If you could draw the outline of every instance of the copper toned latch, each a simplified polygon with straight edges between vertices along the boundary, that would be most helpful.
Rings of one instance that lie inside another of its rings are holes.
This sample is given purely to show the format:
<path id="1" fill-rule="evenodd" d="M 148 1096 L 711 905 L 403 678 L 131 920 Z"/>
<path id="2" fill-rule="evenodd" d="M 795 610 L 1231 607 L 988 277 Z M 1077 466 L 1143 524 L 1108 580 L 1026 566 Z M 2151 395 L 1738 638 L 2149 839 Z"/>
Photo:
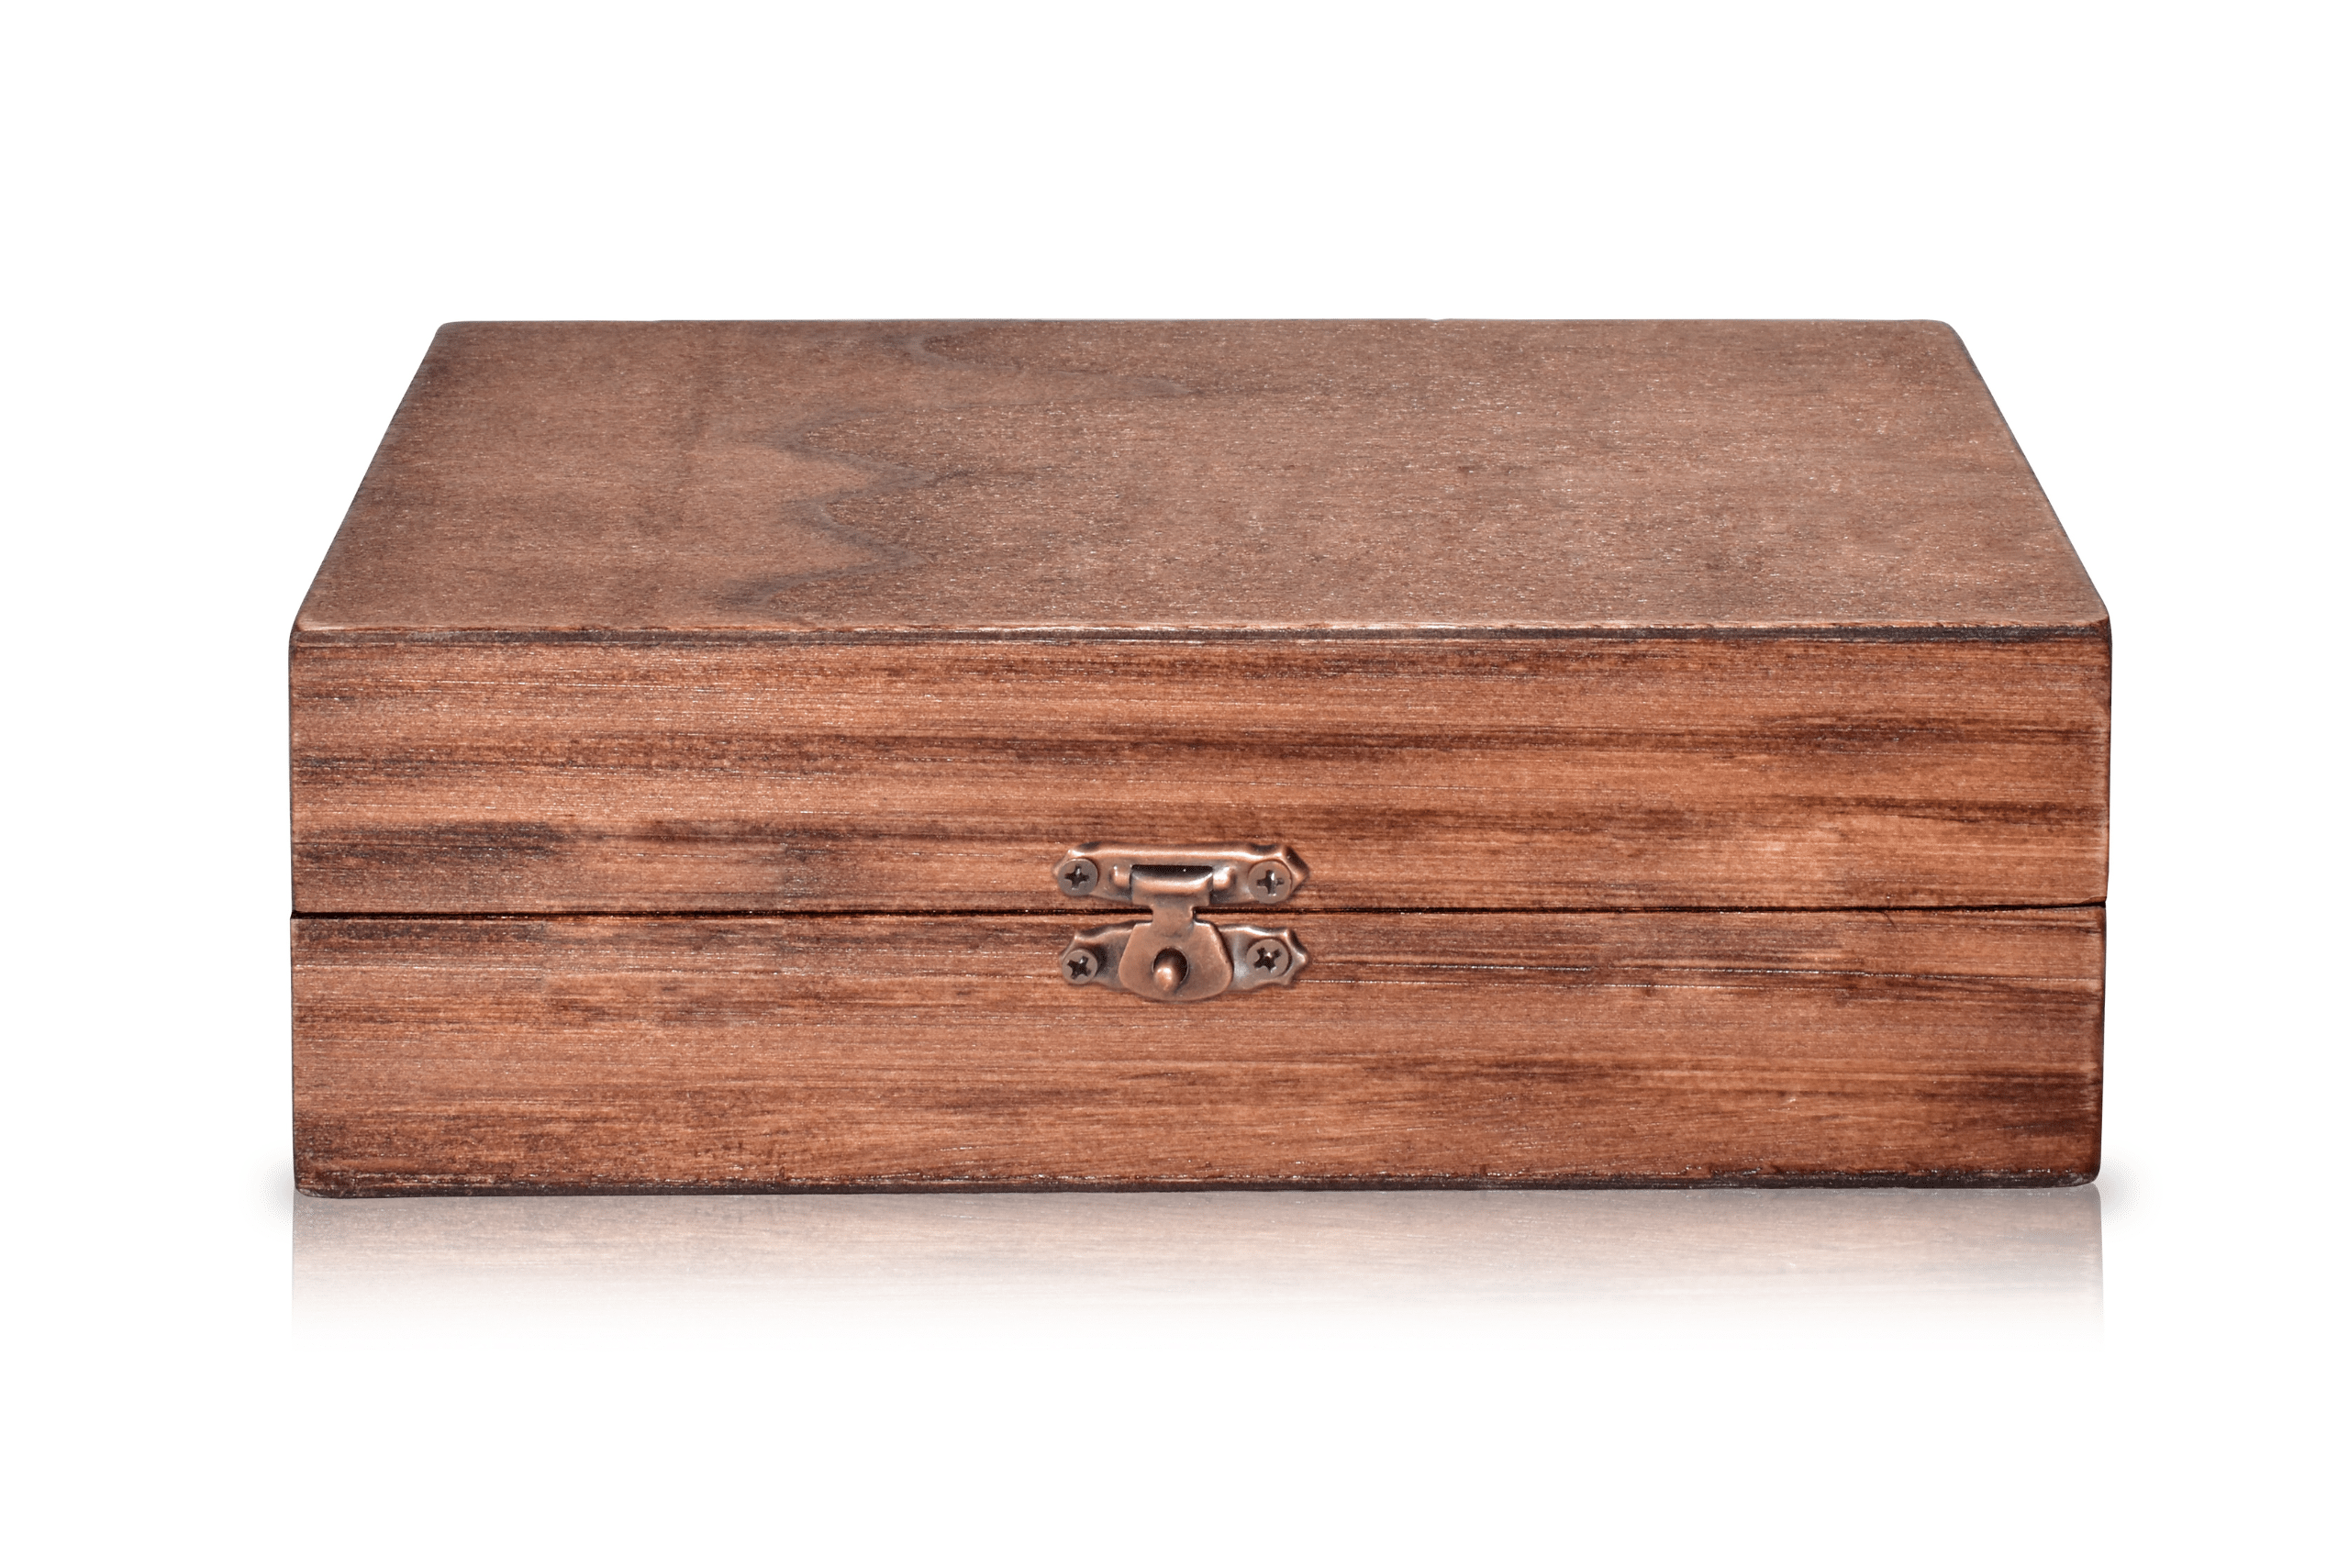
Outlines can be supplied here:
<path id="1" fill-rule="evenodd" d="M 1215 926 L 1197 919 L 1198 910 L 1216 906 L 1276 905 L 1286 901 L 1307 878 L 1307 868 L 1292 851 L 1277 846 L 1241 845 L 1139 848 L 1095 843 L 1075 846 L 1055 866 L 1054 877 L 1063 894 L 1149 906 L 1150 920 L 1079 931 L 1061 958 L 1062 973 L 1072 984 L 1097 984 L 1161 1001 L 1191 1002 L 1270 984 L 1292 985 L 1308 957 L 1292 931 L 1241 925 Z"/>

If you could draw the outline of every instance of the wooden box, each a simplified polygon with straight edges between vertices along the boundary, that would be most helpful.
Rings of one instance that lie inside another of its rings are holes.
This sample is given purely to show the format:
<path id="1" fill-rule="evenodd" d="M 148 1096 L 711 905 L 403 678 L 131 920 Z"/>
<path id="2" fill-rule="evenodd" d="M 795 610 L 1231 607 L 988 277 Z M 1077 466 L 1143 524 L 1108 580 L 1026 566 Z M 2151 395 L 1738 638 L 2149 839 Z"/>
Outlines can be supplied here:
<path id="1" fill-rule="evenodd" d="M 2110 648 L 2106 613 L 1957 338 L 1932 323 L 458 324 L 439 334 L 302 608 L 291 643 L 296 1147 L 300 1185 L 320 1194 L 1341 1184 L 2076 1184 L 2099 1166 Z"/>

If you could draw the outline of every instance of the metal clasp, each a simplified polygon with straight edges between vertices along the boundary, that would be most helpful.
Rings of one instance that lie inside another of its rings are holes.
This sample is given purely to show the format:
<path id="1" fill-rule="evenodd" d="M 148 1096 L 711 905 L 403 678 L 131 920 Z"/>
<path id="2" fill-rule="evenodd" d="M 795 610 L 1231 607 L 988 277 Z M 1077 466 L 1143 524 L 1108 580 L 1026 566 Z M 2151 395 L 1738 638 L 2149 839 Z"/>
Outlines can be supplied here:
<path id="1" fill-rule="evenodd" d="M 1078 932 L 1060 959 L 1063 973 L 1072 984 L 1097 984 L 1163 1001 L 1202 1001 L 1232 990 L 1293 984 L 1308 958 L 1292 931 L 1241 925 L 1215 926 L 1196 917 L 1202 908 L 1240 905 L 1274 906 L 1286 901 L 1307 878 L 1306 865 L 1291 851 L 1279 846 L 1231 845 L 1139 848 L 1091 842 L 1069 850 L 1054 869 L 1055 881 L 1065 895 L 1148 906 L 1150 920 Z"/>

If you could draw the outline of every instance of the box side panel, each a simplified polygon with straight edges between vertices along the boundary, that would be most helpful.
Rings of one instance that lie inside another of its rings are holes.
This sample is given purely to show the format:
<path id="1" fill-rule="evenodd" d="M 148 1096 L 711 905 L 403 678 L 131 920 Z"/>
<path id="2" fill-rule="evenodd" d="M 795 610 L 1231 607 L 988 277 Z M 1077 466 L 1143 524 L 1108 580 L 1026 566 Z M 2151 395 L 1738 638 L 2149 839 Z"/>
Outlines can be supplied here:
<path id="1" fill-rule="evenodd" d="M 293 673 L 295 906 L 303 913 L 1038 909 L 1059 906 L 1048 870 L 1063 846 L 1080 841 L 1281 841 L 1312 867 L 1301 908 L 2056 906 L 2104 897 L 2110 644 L 2101 639 L 1888 641 L 1582 638 L 1482 641 L 774 643 L 388 643 L 296 647 Z"/>
<path id="2" fill-rule="evenodd" d="M 2071 1184 L 2092 1178 L 2099 1157 L 2102 911 L 1429 916 L 1326 913 L 1297 925 L 1315 961 L 1296 986 L 1175 1006 L 1063 982 L 1054 962 L 1072 922 L 1050 917 L 323 918 L 295 923 L 296 1158 L 302 1186 L 323 1193 L 1339 1184 Z"/>

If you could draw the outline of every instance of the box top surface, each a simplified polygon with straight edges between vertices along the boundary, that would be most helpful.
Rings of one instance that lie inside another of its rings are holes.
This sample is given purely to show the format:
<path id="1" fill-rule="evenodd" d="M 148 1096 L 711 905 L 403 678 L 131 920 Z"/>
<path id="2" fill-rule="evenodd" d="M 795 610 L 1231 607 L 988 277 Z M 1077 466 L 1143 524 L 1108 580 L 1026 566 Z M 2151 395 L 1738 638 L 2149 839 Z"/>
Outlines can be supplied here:
<path id="1" fill-rule="evenodd" d="M 296 620 L 296 639 L 645 633 L 848 636 L 1641 631 L 2097 635 L 2106 612 L 1958 338 L 1936 322 L 460 323 L 440 329 Z"/>

